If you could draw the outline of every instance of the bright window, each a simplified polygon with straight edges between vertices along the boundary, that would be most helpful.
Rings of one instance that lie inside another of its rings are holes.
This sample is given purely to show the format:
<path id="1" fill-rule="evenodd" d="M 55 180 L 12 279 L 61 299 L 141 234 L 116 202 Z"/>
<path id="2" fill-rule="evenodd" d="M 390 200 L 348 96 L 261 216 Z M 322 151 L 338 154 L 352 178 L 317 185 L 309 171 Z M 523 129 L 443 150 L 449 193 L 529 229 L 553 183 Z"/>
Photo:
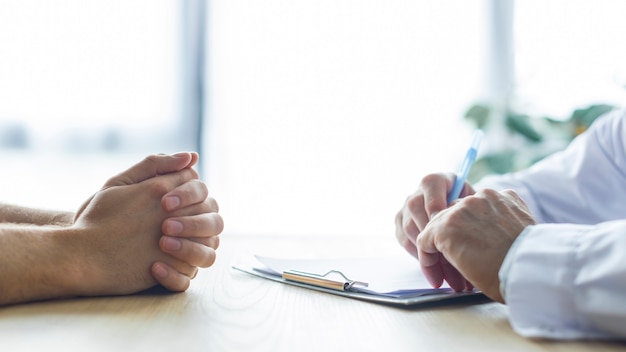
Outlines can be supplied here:
<path id="1" fill-rule="evenodd" d="M 0 152 L 2 163 L 1 201 L 36 206 L 75 209 L 107 179 L 149 153 L 169 152 L 183 148 L 186 144 L 179 140 L 181 125 L 181 9 L 178 1 L 132 1 L 62 0 L 56 1 L 34 0 L 0 2 Z"/>
<path id="2" fill-rule="evenodd" d="M 284 0 L 256 1 L 233 0 L 210 2 L 208 23 L 208 120 L 207 143 L 210 152 L 207 179 L 220 204 L 228 232 L 236 233 L 315 235 L 333 235 L 337 234 L 393 236 L 395 213 L 425 173 L 435 171 L 456 170 L 471 136 L 470 125 L 464 124 L 462 115 L 475 99 L 482 86 L 485 45 L 485 5 L 483 1 L 288 1 Z"/>
<path id="3" fill-rule="evenodd" d="M 606 103 L 623 106 L 626 96 L 626 47 L 620 39 L 626 31 L 626 23 L 623 19 L 623 15 L 626 11 L 626 2 L 607 0 L 590 1 L 580 0 L 525 0 L 515 2 L 515 36 L 517 81 L 516 92 L 517 97 L 530 111 L 558 118 L 567 118 L 574 109 L 597 103 Z"/>

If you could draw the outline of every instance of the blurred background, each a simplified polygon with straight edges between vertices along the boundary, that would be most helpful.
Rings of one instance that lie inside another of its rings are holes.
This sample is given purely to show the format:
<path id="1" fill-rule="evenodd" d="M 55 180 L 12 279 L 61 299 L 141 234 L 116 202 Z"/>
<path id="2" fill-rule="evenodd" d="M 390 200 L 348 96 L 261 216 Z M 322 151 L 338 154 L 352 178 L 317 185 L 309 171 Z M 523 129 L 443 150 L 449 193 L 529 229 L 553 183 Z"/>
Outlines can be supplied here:
<path id="1" fill-rule="evenodd" d="M 0 202 L 73 211 L 109 178 L 152 153 L 198 150 L 202 156 L 199 171 L 220 204 L 228 234 L 324 236 L 343 235 L 393 237 L 394 215 L 425 173 L 457 170 L 476 126 L 487 130 L 474 177 L 521 168 L 562 147 L 601 113 L 623 103 L 626 83 L 626 47 L 617 39 L 626 33 L 626 1 L 530 0 L 363 1 L 212 0 L 108 0 L 5 0 L 0 3 Z"/>

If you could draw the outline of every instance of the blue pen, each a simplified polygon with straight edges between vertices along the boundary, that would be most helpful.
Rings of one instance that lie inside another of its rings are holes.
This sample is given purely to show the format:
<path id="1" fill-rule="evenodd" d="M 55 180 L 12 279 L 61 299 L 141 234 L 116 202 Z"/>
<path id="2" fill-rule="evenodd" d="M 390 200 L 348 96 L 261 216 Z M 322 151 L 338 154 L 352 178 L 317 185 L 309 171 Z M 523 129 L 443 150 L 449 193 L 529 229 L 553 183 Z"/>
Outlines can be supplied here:
<path id="1" fill-rule="evenodd" d="M 472 143 L 469 149 L 466 154 L 461 167 L 457 175 L 452 189 L 448 196 L 447 203 L 449 204 L 453 201 L 457 199 L 460 195 L 463 188 L 472 165 L 475 160 L 477 155 L 477 151 L 483 136 L 483 132 L 480 130 L 475 130 L 473 138 Z"/>

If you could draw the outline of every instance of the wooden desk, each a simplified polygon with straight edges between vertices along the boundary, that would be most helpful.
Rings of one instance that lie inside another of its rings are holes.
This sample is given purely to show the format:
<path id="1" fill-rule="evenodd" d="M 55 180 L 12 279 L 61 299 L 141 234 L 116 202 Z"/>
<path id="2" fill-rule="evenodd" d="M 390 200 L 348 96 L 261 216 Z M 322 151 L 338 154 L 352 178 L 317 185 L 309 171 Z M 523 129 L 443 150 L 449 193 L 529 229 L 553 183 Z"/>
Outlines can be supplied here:
<path id="1" fill-rule="evenodd" d="M 244 255 L 255 252 L 273 255 L 293 252 L 304 255 L 337 255 L 349 248 L 358 249 L 358 253 L 401 252 L 392 239 L 342 239 L 331 238 L 313 239 L 298 239 L 224 235 L 217 262 L 213 268 L 202 270 L 186 293 L 168 294 L 155 290 L 134 296 L 78 299 L 28 304 L 0 308 L 0 352 L 37 351 L 169 351 L 347 351 L 509 351 L 616 351 L 626 349 L 626 345 L 596 342 L 554 342 L 525 339 L 512 331 L 507 319 L 507 307 L 497 303 L 444 306 L 408 310 L 378 305 L 276 283 L 233 270 L 231 266 Z"/>

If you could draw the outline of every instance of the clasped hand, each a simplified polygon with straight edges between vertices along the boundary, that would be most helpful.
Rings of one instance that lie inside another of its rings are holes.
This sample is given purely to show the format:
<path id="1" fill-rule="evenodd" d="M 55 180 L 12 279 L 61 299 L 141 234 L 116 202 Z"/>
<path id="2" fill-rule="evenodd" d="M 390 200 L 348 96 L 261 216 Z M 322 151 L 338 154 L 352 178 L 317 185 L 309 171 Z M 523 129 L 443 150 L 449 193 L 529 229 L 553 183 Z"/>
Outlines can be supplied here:
<path id="1" fill-rule="evenodd" d="M 197 153 L 180 153 L 173 155 L 154 155 L 146 158 L 126 171 L 108 180 L 102 189 L 84 203 L 76 214 L 71 228 L 77 229 L 81 237 L 77 245 L 77 256 L 87 255 L 81 274 L 80 294 L 84 295 L 127 294 L 146 289 L 158 283 L 173 291 L 185 291 L 200 267 L 210 267 L 213 263 L 223 225 L 216 201 L 209 196 L 206 185 L 200 181 L 197 172 L 192 169 L 198 159 Z"/>

